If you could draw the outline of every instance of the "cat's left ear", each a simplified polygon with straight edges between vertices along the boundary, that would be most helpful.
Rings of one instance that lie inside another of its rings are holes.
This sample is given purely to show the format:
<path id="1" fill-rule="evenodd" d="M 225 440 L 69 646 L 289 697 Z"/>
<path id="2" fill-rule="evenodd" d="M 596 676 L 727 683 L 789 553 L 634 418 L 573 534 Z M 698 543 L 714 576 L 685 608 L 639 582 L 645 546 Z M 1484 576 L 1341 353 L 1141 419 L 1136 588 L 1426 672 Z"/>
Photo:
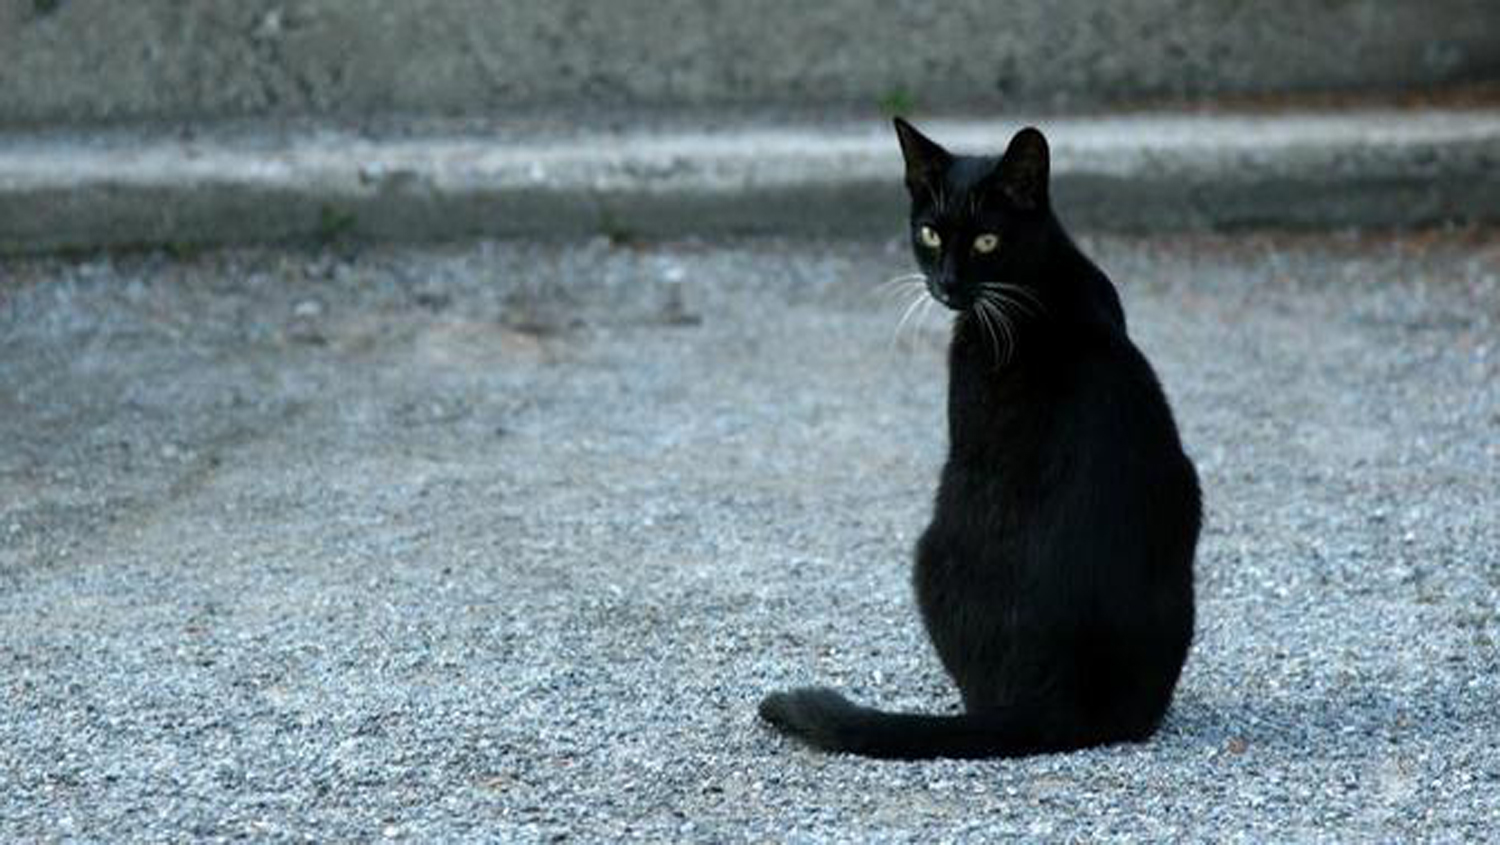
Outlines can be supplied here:
<path id="1" fill-rule="evenodd" d="M 1019 131 L 1012 139 L 997 168 L 995 176 L 999 186 L 1016 206 L 1023 209 L 1031 209 L 1046 206 L 1048 198 L 1049 164 L 1050 153 L 1044 134 L 1034 127 L 1026 127 Z"/>
<path id="2" fill-rule="evenodd" d="M 909 191 L 914 195 L 922 191 L 931 191 L 935 186 L 940 185 L 942 176 L 952 162 L 952 156 L 942 147 L 925 136 L 900 117 L 894 117 L 893 122 L 905 161 L 905 181 Z"/>

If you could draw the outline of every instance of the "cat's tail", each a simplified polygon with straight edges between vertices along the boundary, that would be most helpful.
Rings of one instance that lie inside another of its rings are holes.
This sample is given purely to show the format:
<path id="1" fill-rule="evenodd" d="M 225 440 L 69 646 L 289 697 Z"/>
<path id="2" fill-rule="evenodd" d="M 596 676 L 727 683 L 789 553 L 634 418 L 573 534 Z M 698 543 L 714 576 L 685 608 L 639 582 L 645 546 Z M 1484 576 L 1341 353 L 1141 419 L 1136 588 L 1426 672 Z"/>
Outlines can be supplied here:
<path id="1" fill-rule="evenodd" d="M 854 704 L 833 689 L 805 688 L 767 696 L 759 705 L 759 715 L 776 728 L 822 750 L 889 759 L 972 758 L 1017 757 L 1074 750 L 1120 739 L 1142 739 L 1146 736 L 1111 737 L 1098 733 L 1079 733 L 1077 716 L 1026 705 L 952 715 L 890 713 Z"/>

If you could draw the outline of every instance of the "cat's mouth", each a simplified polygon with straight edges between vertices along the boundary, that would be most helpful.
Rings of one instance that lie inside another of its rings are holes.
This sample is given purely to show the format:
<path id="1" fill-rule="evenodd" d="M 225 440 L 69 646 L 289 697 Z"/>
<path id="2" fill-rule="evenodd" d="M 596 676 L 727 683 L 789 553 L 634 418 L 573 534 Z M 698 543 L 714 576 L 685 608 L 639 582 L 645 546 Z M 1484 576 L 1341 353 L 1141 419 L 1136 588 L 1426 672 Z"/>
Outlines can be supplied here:
<path id="1" fill-rule="evenodd" d="M 939 303 L 953 311 L 960 311 L 967 310 L 968 305 L 962 302 L 960 298 L 951 291 L 943 289 L 929 280 L 927 284 L 927 289 L 931 297 Z"/>

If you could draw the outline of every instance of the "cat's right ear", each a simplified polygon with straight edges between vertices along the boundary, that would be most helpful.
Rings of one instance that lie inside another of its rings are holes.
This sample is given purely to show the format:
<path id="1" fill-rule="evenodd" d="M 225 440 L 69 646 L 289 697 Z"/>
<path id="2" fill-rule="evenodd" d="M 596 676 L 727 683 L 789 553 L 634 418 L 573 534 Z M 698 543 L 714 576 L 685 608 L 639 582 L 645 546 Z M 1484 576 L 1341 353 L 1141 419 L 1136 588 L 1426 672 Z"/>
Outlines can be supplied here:
<path id="1" fill-rule="evenodd" d="M 952 156 L 938 144 L 929 139 L 900 117 L 894 117 L 893 122 L 905 161 L 905 181 L 909 191 L 915 196 L 919 193 L 932 191 L 940 182 L 942 176 L 952 162 Z"/>

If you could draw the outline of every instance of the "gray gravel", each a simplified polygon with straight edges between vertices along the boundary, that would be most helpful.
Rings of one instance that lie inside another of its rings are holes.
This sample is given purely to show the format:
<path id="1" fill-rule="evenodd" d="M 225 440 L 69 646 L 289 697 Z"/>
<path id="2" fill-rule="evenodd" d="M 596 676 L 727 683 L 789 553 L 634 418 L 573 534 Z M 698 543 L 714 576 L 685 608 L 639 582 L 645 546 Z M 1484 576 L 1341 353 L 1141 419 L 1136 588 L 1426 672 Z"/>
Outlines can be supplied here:
<path id="1" fill-rule="evenodd" d="M 753 706 L 763 691 L 817 680 L 886 706 L 945 711 L 957 702 L 922 638 L 906 584 L 907 550 L 923 523 L 943 448 L 942 328 L 933 320 L 891 343 L 898 308 L 873 292 L 908 263 L 893 244 L 853 242 L 495 245 L 317 254 L 276 252 L 0 262 L 0 839 L 625 839 L 851 841 L 1194 839 L 1265 841 L 1494 840 L 1500 818 L 1500 231 L 1401 236 L 1092 239 L 1088 245 L 1121 283 L 1135 336 L 1160 369 L 1207 490 L 1198 639 L 1166 726 L 1152 743 L 1011 762 L 882 763 L 812 754 L 757 725 Z"/>

